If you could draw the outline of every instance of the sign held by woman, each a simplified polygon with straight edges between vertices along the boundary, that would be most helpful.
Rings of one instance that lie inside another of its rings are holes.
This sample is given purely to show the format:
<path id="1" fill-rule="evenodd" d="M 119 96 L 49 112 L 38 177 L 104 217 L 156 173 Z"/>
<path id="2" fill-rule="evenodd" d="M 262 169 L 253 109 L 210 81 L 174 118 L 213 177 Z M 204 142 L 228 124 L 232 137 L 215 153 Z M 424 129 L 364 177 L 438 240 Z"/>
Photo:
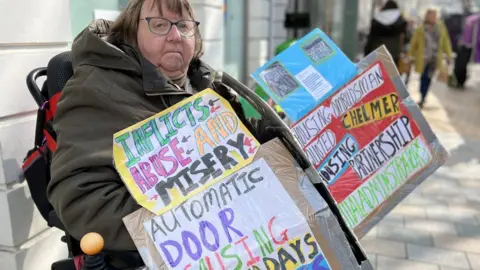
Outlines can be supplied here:
<path id="1" fill-rule="evenodd" d="M 159 215 L 177 206 L 183 201 L 201 192 L 222 179 L 250 163 L 258 149 L 259 145 L 254 137 L 239 119 L 228 102 L 210 88 L 169 108 L 114 135 L 114 159 L 115 165 L 130 192 L 140 205 Z"/>

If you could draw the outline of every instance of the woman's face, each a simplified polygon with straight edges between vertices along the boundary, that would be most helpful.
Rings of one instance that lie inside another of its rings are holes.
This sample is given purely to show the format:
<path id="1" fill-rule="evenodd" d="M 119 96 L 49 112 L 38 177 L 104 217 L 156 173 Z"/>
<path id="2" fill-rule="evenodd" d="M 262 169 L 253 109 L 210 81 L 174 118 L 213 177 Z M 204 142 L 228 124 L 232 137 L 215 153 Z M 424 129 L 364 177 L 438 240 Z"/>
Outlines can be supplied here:
<path id="1" fill-rule="evenodd" d="M 137 42 L 140 51 L 145 58 L 158 67 L 163 74 L 170 78 L 174 78 L 179 77 L 185 74 L 193 57 L 195 46 L 195 36 L 187 37 L 182 36 L 176 26 L 172 26 L 170 32 L 163 36 L 156 35 L 149 30 L 149 26 L 146 20 L 140 20 L 138 29 Z M 160 17 L 175 22 L 183 20 L 191 20 L 186 11 L 183 11 L 183 16 L 169 11 L 166 5 L 162 3 L 162 10 L 163 16 L 160 15 L 157 7 L 153 0 L 147 0 L 143 3 L 140 19 L 144 19 L 147 17 Z"/>
<path id="2" fill-rule="evenodd" d="M 434 10 L 428 10 L 426 16 L 426 22 L 433 25 L 436 24 L 437 16 L 437 12 Z"/>

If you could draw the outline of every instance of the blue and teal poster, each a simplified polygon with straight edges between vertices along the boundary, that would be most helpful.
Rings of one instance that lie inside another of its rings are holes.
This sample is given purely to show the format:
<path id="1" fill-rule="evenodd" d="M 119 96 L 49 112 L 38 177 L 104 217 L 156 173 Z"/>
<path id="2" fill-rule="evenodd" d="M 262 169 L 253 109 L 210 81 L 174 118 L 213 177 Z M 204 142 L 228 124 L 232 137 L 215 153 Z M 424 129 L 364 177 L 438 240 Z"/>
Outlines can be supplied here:
<path id="1" fill-rule="evenodd" d="M 281 53 L 269 61 L 251 75 L 257 82 L 278 105 L 280 105 L 287 115 L 293 122 L 297 121 L 315 107 L 346 83 L 358 73 L 358 69 L 354 63 L 338 48 L 328 36 L 319 29 L 315 29 L 286 50 Z"/>

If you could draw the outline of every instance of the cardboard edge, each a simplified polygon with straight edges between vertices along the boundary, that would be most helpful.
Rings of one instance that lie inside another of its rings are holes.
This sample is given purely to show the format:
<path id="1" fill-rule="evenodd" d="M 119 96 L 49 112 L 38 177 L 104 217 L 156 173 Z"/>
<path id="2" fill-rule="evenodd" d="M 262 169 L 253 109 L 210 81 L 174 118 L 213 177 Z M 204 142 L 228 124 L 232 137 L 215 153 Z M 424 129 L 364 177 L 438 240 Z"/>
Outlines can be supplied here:
<path id="1" fill-rule="evenodd" d="M 352 251 L 350 244 L 346 238 L 345 233 L 340 226 L 336 216 L 331 211 L 325 201 L 325 206 L 316 212 L 306 198 L 300 187 L 300 181 L 296 182 L 286 182 L 279 177 L 280 182 L 300 210 L 314 235 L 323 253 L 327 259 L 332 269 L 372 269 L 368 267 L 362 268 L 357 261 Z M 155 215 L 146 209 L 142 208 L 123 218 L 123 221 L 143 259 L 146 264 L 153 269 L 167 269 L 165 263 L 156 249 L 152 240 L 143 229 L 143 222 L 151 218 Z M 262 145 L 261 148 L 270 148 L 283 155 L 276 155 L 275 158 L 281 156 L 288 160 L 291 165 L 289 169 L 297 172 L 297 180 L 300 168 L 296 163 L 293 157 L 280 139 L 276 138 Z M 270 166 L 274 159 L 268 152 L 259 150 L 255 157 L 255 161 L 263 157 Z M 309 180 L 308 182 L 322 200 L 324 200 Z M 363 266 L 372 264 L 367 260 L 360 263 Z M 138 221 L 132 224 L 127 221 L 136 219 Z M 159 268 L 154 262 L 162 262 Z M 146 254 L 140 250 L 153 251 Z M 262 152 L 266 154 L 258 154 Z M 137 229 L 141 226 L 141 230 Z M 142 231 L 139 235 L 138 231 Z"/>
<path id="2" fill-rule="evenodd" d="M 445 163 L 449 156 L 448 152 L 440 142 L 434 133 L 420 109 L 411 97 L 409 92 L 402 79 L 390 54 L 384 45 L 382 45 L 359 62 L 357 64 L 362 72 L 376 62 L 379 61 L 383 64 L 387 73 L 390 77 L 406 108 L 409 113 L 415 120 L 423 135 L 425 142 L 431 153 L 432 157 L 431 163 L 415 174 L 398 189 L 391 194 L 389 198 L 378 206 L 358 225 L 353 229 L 359 240 L 364 236 L 385 216 L 391 211 L 401 202 L 417 187 L 431 175 L 435 171 Z M 380 214 L 381 218 L 371 218 Z"/>

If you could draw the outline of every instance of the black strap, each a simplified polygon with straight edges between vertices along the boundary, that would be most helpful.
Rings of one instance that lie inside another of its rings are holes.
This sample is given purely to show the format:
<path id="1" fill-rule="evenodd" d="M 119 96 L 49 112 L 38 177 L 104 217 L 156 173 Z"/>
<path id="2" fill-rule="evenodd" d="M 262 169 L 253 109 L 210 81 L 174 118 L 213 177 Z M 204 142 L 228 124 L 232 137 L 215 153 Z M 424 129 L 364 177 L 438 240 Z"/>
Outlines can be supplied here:
<path id="1" fill-rule="evenodd" d="M 44 135 L 43 131 L 46 130 L 49 135 L 54 139 L 52 140 L 56 140 L 56 134 L 53 127 L 53 122 L 52 120 L 46 121 L 46 117 L 48 108 L 49 108 L 49 104 L 48 103 L 38 109 L 37 114 L 37 118 L 35 134 L 35 148 L 39 147 L 43 145 Z"/>
<path id="2" fill-rule="evenodd" d="M 37 114 L 37 118 L 35 134 L 35 138 L 34 144 L 35 142 L 35 147 L 40 147 L 43 143 L 43 138 L 44 138 L 43 134 L 43 130 L 45 123 L 46 116 L 46 112 L 44 108 L 39 108 Z"/>
<path id="3" fill-rule="evenodd" d="M 56 141 L 56 134 L 53 128 L 53 122 L 54 121 L 50 120 L 46 122 L 44 126 L 45 129 L 48 133 L 53 139 L 54 140 Z"/>

